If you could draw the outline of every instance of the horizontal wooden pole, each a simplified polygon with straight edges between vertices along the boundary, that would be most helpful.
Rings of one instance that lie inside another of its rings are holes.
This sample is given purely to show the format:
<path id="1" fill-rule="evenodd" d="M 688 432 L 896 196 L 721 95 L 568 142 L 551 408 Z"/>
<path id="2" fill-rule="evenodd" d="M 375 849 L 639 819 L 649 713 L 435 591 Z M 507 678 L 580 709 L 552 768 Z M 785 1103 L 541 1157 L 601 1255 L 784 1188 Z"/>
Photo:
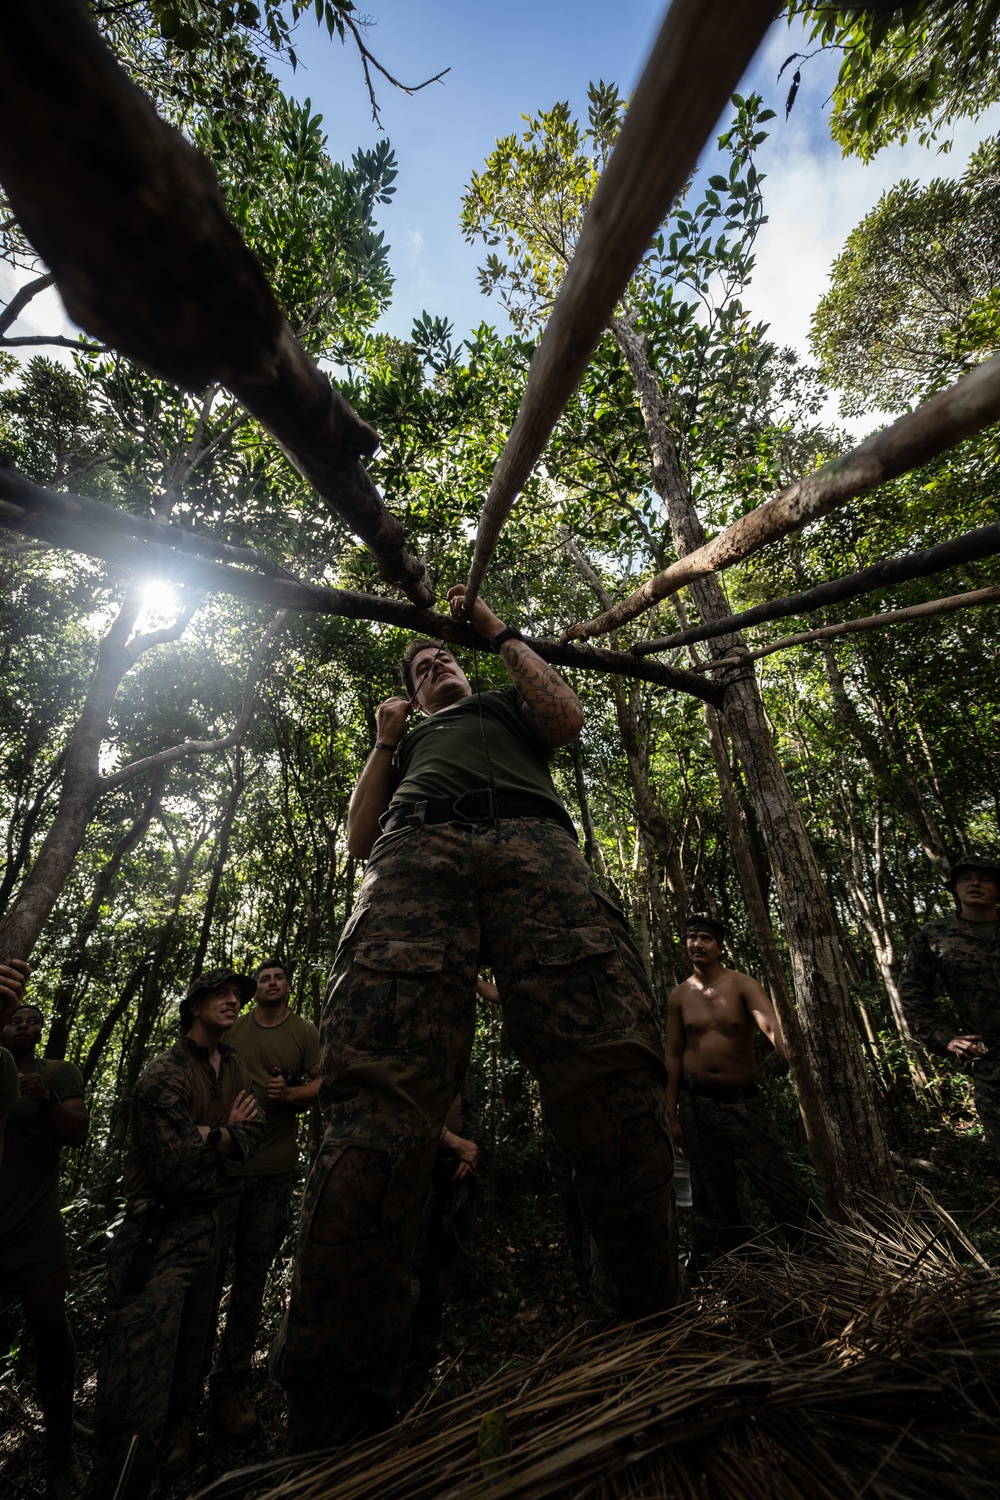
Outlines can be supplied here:
<path id="1" fill-rule="evenodd" d="M 692 171 L 712 129 L 778 11 L 775 0 L 673 0 L 632 100 L 610 160 L 591 203 L 577 245 L 532 364 L 516 420 L 499 459 L 481 517 L 466 593 L 469 608 L 480 586 L 507 515 L 572 394 L 631 277 Z"/>
<path id="2" fill-rule="evenodd" d="M 563 632 L 563 640 L 587 639 L 621 627 L 678 589 L 698 579 L 731 567 L 777 540 L 875 488 L 927 462 L 1000 419 L 1000 358 L 999 354 L 847 454 L 830 462 L 740 519 L 709 542 L 674 563 L 603 614 L 587 622 L 573 625 Z"/>
<path id="3" fill-rule="evenodd" d="M 871 630 L 945 614 L 972 607 L 981 607 L 1000 602 L 1000 585 L 924 602 L 898 610 L 829 625 L 793 635 L 737 656 L 718 658 L 694 668 L 696 672 L 704 673 L 718 670 L 736 668 L 778 652 L 812 642 L 847 634 Z"/>
<path id="4" fill-rule="evenodd" d="M 973 561 L 1000 553 L 1000 523 L 993 523 L 959 537 L 900 558 L 884 560 L 867 568 L 826 582 L 793 595 L 778 598 L 710 623 L 676 632 L 671 635 L 637 643 L 630 648 L 632 655 L 643 656 L 727 634 L 767 621 L 800 615 L 902 582 L 928 576 Z"/>
<path id="5" fill-rule="evenodd" d="M 372 552 L 381 577 L 423 605 L 434 600 L 423 563 L 406 552 L 404 533 L 358 459 L 375 451 L 379 440 L 302 348 L 284 317 L 256 259 L 228 215 L 211 164 L 164 121 L 119 66 L 78 0 L 6 0 L 0 8 L 0 178 L 20 226 L 52 272 L 70 317 L 84 330 L 158 376 L 191 390 L 216 382 L 228 389 L 276 440 L 290 461 Z"/>
<path id="6" fill-rule="evenodd" d="M 52 491 L 28 481 L 0 462 L 0 526 L 52 546 L 103 559 L 121 570 L 150 572 L 181 585 L 209 592 L 220 592 L 280 608 L 379 622 L 489 653 L 494 648 L 465 624 L 403 601 L 301 582 L 269 559 L 251 549 L 231 547 L 188 530 L 137 517 L 88 497 Z M 616 674 L 650 682 L 721 706 L 723 688 L 692 672 L 656 662 L 638 660 L 627 653 L 528 638 L 526 643 L 552 665 Z M 258 571 L 234 565 L 248 563 Z"/>

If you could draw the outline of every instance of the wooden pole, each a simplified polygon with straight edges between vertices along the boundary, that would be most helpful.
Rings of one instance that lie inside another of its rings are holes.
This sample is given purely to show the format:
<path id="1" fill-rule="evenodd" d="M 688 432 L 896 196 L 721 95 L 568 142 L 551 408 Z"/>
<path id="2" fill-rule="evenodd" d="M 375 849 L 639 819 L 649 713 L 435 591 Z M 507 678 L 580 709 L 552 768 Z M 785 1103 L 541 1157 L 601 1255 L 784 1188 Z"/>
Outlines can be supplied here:
<path id="1" fill-rule="evenodd" d="M 0 177 L 19 224 L 51 270 L 69 315 L 80 327 L 158 376 L 191 390 L 216 382 L 227 388 L 270 433 L 296 468 L 372 551 L 381 577 L 424 606 L 434 601 L 424 565 L 405 551 L 403 528 L 387 507 L 358 459 L 375 451 L 379 439 L 307 355 L 282 314 L 258 262 L 229 218 L 211 165 L 166 123 L 120 68 L 78 0 L 6 0 L 0 9 Z"/>
<path id="2" fill-rule="evenodd" d="M 590 638 L 621 627 L 679 588 L 746 559 L 770 543 L 941 454 L 1000 418 L 1000 358 L 999 354 L 847 454 L 828 463 L 734 523 L 708 543 L 690 552 L 592 621 L 572 625 L 561 637 L 565 640 Z"/>
<path id="3" fill-rule="evenodd" d="M 673 0 L 632 100 L 612 156 L 590 205 L 573 259 L 567 271 L 541 341 L 532 358 L 529 377 L 516 420 L 499 459 L 481 517 L 465 598 L 469 609 L 477 595 L 504 522 L 576 386 L 631 277 L 696 164 L 698 155 L 776 14 L 775 0 Z"/>
<path id="4" fill-rule="evenodd" d="M 775 599 L 716 621 L 678 631 L 671 635 L 637 643 L 630 648 L 633 655 L 644 656 L 737 631 L 767 621 L 800 615 L 897 583 L 923 577 L 976 560 L 1000 553 L 1000 523 L 992 523 L 957 538 L 897 559 L 884 560 L 867 568 L 826 582 L 796 594 Z"/>
<path id="5" fill-rule="evenodd" d="M 253 549 L 230 547 L 187 530 L 132 515 L 87 497 L 51 491 L 32 483 L 0 463 L 0 526 L 54 546 L 107 560 L 117 568 L 152 572 L 193 588 L 224 593 L 286 609 L 377 621 L 489 653 L 494 648 L 464 623 L 402 601 L 302 582 Z M 626 653 L 528 638 L 526 643 L 545 660 L 556 666 L 611 673 L 646 680 L 720 706 L 723 688 L 694 673 L 657 662 L 640 661 Z M 259 571 L 252 572 L 230 564 L 249 562 Z M 223 560 L 208 560 L 201 552 Z"/>
<path id="6" fill-rule="evenodd" d="M 804 644 L 845 634 L 861 632 L 953 612 L 966 608 L 986 606 L 1000 601 L 1000 586 L 993 586 L 929 601 L 895 611 L 833 624 L 784 638 L 738 656 L 714 659 L 693 668 L 695 672 L 704 673 L 724 668 L 739 667 L 777 652 Z"/>

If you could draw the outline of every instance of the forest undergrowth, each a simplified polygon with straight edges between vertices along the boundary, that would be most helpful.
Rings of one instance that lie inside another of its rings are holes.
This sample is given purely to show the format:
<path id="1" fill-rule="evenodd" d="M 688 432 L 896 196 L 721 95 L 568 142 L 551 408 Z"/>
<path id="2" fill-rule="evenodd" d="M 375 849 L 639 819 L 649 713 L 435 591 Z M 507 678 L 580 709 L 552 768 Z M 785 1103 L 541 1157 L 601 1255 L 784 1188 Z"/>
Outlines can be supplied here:
<path id="1" fill-rule="evenodd" d="M 538 1134 L 523 1132 L 517 1140 L 502 1142 L 480 1181 L 474 1250 L 459 1259 L 445 1315 L 438 1364 L 409 1393 L 409 1413 L 427 1412 L 428 1422 L 443 1405 L 473 1397 L 478 1389 L 520 1369 L 527 1376 L 549 1349 L 569 1334 L 584 1306 L 572 1272 L 559 1202 L 550 1186 Z M 932 1081 L 934 1109 L 902 1087 L 882 1101 L 891 1123 L 903 1203 L 922 1216 L 928 1215 L 928 1194 L 957 1225 L 958 1236 L 941 1219 L 940 1228 L 962 1268 L 979 1275 L 983 1268 L 961 1244 L 961 1237 L 990 1265 L 1000 1262 L 1000 1175 L 993 1165 L 962 1081 L 946 1075 Z M 284 1410 L 280 1388 L 267 1377 L 266 1348 L 279 1326 L 291 1275 L 291 1238 L 270 1285 L 250 1395 L 261 1419 L 256 1437 L 244 1446 L 228 1443 L 204 1409 L 193 1468 L 180 1480 L 155 1492 L 165 1500 L 193 1496 L 228 1472 L 270 1464 L 283 1454 Z M 0 1311 L 0 1340 L 6 1353 L 0 1380 L 0 1480 L 13 1500 L 40 1500 L 43 1490 L 42 1427 L 35 1399 L 32 1360 L 13 1306 Z M 82 1198 L 67 1214 L 74 1250 L 70 1312 L 78 1351 L 78 1452 L 87 1461 L 103 1313 L 104 1282 L 100 1238 L 93 1240 L 92 1207 Z M 770 1081 L 769 1104 L 803 1170 L 809 1171 L 790 1087 L 780 1076 Z M 734 1277 L 733 1262 L 723 1260 L 695 1277 L 694 1296 L 699 1308 L 712 1307 Z M 691 1249 L 691 1217 L 680 1211 L 681 1258 L 688 1260 Z M 750 1198 L 747 1205 L 758 1225 L 768 1224 L 764 1205 Z"/>

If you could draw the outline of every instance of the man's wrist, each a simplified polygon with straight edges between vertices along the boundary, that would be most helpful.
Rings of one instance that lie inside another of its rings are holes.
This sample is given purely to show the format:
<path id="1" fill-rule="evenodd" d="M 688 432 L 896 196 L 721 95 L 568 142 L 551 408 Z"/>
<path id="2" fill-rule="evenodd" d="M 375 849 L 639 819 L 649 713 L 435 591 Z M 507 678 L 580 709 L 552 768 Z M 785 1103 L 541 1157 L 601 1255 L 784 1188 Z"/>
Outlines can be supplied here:
<path id="1" fill-rule="evenodd" d="M 50 1090 L 46 1098 L 38 1102 L 39 1109 L 47 1109 L 62 1102 L 61 1096 L 54 1090 Z"/>
<path id="2" fill-rule="evenodd" d="M 523 638 L 518 630 L 512 626 L 504 626 L 490 641 L 491 648 L 498 651 L 508 640 L 515 640 L 522 641 Z"/>
<path id="3" fill-rule="evenodd" d="M 381 740 L 377 740 L 373 748 L 376 751 L 387 751 L 393 754 L 398 746 L 398 742 L 392 743 Z"/>

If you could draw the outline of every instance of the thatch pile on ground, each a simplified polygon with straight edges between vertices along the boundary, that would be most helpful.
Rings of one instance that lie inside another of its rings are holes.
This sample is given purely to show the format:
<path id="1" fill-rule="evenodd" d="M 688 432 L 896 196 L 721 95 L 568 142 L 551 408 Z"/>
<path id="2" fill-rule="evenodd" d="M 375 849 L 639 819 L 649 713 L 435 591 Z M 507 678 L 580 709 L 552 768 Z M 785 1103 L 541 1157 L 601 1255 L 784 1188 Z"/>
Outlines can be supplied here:
<path id="1" fill-rule="evenodd" d="M 811 1254 L 791 1256 L 767 1248 L 716 1264 L 711 1285 L 661 1326 L 638 1325 L 566 1337 L 533 1366 L 502 1371 L 468 1397 L 412 1413 L 391 1432 L 333 1455 L 284 1462 L 228 1476 L 204 1492 L 205 1496 L 287 1500 L 418 1500 L 424 1497 L 595 1497 L 676 1497 L 680 1500 L 923 1500 L 996 1500 L 1000 1470 L 1000 1280 L 944 1216 L 927 1207 L 904 1216 L 882 1210 L 833 1229 Z"/>

